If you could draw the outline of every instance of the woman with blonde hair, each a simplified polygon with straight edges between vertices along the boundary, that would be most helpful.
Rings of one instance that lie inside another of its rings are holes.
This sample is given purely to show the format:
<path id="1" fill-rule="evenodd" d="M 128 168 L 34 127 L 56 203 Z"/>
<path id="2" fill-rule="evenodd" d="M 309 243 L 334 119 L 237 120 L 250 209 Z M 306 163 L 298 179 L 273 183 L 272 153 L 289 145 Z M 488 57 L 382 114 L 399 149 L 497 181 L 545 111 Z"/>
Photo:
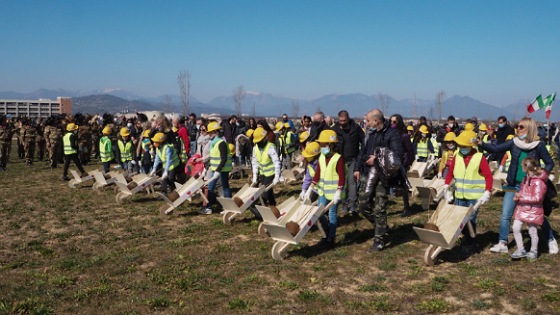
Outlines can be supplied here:
<path id="1" fill-rule="evenodd" d="M 532 157 L 544 161 L 545 165 L 544 169 L 547 174 L 552 174 L 554 163 L 544 143 L 539 138 L 537 124 L 532 118 L 526 117 L 519 121 L 517 128 L 517 135 L 512 139 L 500 144 L 485 143 L 479 140 L 478 147 L 486 151 L 492 153 L 500 153 L 510 151 L 511 156 L 511 160 L 507 175 L 507 186 L 511 187 L 505 193 L 502 206 L 502 213 L 500 221 L 499 243 L 489 249 L 492 253 L 508 253 L 508 249 L 507 245 L 511 219 L 513 215 L 516 204 L 514 198 L 516 192 L 519 192 L 521 184 L 526 175 L 521 162 L 528 157 Z M 543 232 L 548 240 L 549 254 L 558 254 L 558 245 L 548 221 L 545 217 L 542 227 Z M 553 181 L 553 175 L 549 176 Z"/>

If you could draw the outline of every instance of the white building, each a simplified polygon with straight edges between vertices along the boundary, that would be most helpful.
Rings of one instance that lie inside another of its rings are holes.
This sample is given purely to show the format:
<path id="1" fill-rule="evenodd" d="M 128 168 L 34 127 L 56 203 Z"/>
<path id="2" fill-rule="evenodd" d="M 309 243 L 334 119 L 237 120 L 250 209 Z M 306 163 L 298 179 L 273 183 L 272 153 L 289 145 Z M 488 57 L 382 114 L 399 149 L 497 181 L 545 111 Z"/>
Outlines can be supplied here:
<path id="1" fill-rule="evenodd" d="M 9 115 L 16 117 L 21 115 L 33 118 L 45 118 L 55 114 L 61 114 L 65 113 L 70 115 L 72 110 L 72 101 L 70 97 L 58 97 L 56 101 L 47 99 L 31 100 L 5 100 L 0 99 L 0 114 Z"/>

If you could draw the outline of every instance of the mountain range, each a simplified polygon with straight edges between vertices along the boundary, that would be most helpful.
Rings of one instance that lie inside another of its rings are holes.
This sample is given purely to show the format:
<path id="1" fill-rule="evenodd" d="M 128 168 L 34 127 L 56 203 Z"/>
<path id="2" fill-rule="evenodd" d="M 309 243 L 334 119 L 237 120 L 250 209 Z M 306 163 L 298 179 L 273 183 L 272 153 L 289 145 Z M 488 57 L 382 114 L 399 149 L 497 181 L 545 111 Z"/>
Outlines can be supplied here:
<path id="1" fill-rule="evenodd" d="M 27 93 L 9 92 L 0 92 L 0 99 L 55 99 L 59 96 L 68 96 L 73 98 L 73 112 L 87 113 L 152 111 L 183 112 L 179 95 L 170 95 L 153 98 L 139 96 L 118 88 L 87 91 L 76 91 L 40 89 Z M 358 93 L 348 94 L 332 94 L 309 100 L 286 97 L 265 93 L 247 91 L 243 100 L 242 113 L 251 116 L 279 116 L 285 113 L 292 117 L 304 114 L 311 115 L 317 111 L 322 111 L 327 115 L 335 116 L 339 111 L 344 109 L 348 111 L 352 117 L 360 118 L 371 109 L 381 107 L 378 95 L 367 95 Z M 526 102 L 520 102 L 503 107 L 499 107 L 485 103 L 468 96 L 461 96 L 455 95 L 444 100 L 441 115 L 443 120 L 450 115 L 465 119 L 475 116 L 484 121 L 494 120 L 499 116 L 504 115 L 511 120 L 518 120 L 526 115 Z M 438 119 L 433 100 L 409 99 L 398 100 L 388 96 L 386 103 L 386 114 L 400 113 L 404 117 L 414 117 L 425 116 L 429 119 Z M 218 96 L 207 102 L 200 101 L 194 97 L 190 97 L 190 112 L 199 113 L 217 113 L 223 115 L 230 115 L 236 112 L 232 96 Z M 533 114 L 533 118 L 545 122 L 544 109 Z M 560 113 L 553 110 L 551 120 L 556 121 L 560 120 Z"/>

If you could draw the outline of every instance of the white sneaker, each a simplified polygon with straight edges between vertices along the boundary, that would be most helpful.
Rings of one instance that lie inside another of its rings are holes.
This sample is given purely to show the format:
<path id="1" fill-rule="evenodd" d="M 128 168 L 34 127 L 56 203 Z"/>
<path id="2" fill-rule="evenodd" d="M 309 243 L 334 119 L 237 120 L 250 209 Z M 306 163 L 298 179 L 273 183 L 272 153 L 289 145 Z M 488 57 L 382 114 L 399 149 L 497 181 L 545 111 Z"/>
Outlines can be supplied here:
<path id="1" fill-rule="evenodd" d="M 555 240 L 557 239 L 553 239 L 548 242 L 549 252 L 549 254 L 554 254 L 552 255 L 558 254 L 559 250 L 557 241 Z"/>
<path id="2" fill-rule="evenodd" d="M 527 253 L 527 259 L 532 260 L 533 260 L 537 259 L 538 255 L 538 253 L 533 251 L 531 251 Z"/>
<path id="3" fill-rule="evenodd" d="M 204 208 L 198 211 L 199 214 L 207 215 L 211 215 L 212 213 L 212 209 L 210 208 Z"/>
<path id="4" fill-rule="evenodd" d="M 490 248 L 490 251 L 494 253 L 509 253 L 507 245 L 503 242 L 501 241 L 495 245 L 494 246 Z"/>

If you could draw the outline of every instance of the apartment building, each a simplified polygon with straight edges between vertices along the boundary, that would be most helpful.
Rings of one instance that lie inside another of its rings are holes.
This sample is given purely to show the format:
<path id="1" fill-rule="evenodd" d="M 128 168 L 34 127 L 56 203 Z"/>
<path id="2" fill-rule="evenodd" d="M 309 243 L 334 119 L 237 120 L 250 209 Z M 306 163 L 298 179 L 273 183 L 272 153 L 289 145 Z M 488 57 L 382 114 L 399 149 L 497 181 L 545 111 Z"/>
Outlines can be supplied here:
<path id="1" fill-rule="evenodd" d="M 67 114 L 71 114 L 72 108 L 72 101 L 70 97 L 58 97 L 57 100 L 42 99 L 36 100 L 12 100 L 0 99 L 0 113 L 6 115 L 10 114 L 15 117 L 22 115 L 33 118 L 44 118 L 53 115 L 66 113 Z"/>

